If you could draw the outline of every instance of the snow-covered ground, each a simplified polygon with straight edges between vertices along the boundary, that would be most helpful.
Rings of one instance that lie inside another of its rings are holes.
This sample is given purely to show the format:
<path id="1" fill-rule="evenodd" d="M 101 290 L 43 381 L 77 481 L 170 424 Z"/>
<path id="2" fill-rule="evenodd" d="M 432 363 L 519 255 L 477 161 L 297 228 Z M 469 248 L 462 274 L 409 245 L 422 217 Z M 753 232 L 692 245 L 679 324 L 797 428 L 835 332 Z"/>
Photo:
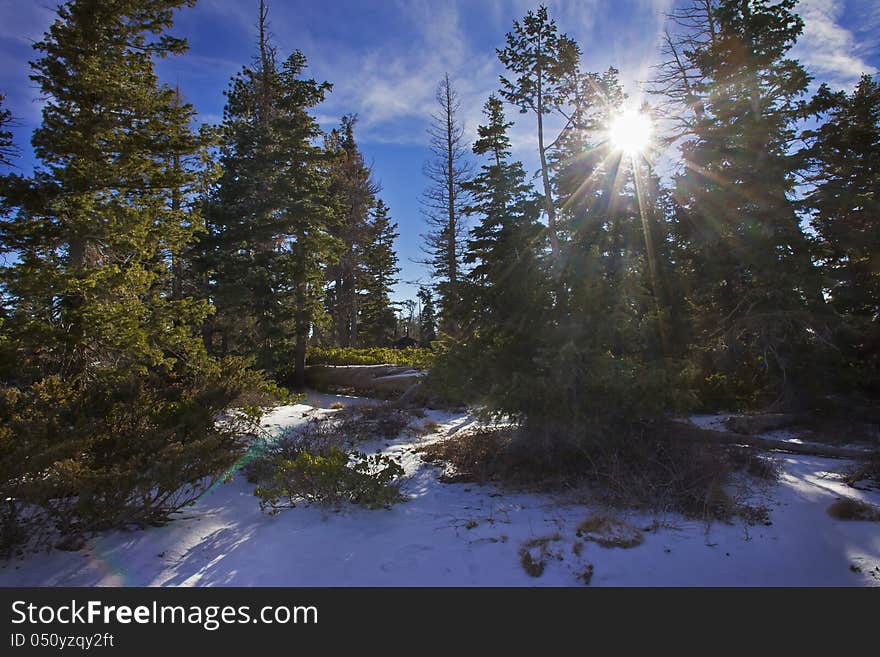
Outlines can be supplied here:
<path id="1" fill-rule="evenodd" d="M 787 585 L 880 586 L 880 523 L 837 521 L 826 514 L 827 506 L 842 495 L 880 504 L 880 492 L 855 490 L 842 484 L 835 473 L 847 465 L 844 461 L 805 456 L 781 456 L 785 470 L 778 484 L 761 493 L 771 510 L 771 525 L 703 524 L 674 516 L 616 515 L 644 531 L 644 543 L 634 548 L 604 548 L 593 542 L 584 542 L 576 555 L 577 524 L 599 510 L 571 501 L 538 494 L 501 494 L 493 487 L 438 482 L 439 468 L 423 463 L 414 450 L 421 444 L 449 435 L 473 422 L 469 416 L 430 411 L 420 423 L 437 422 L 436 433 L 420 436 L 408 432 L 396 440 L 371 446 L 398 458 L 405 468 L 407 501 L 387 511 L 346 507 L 339 511 L 303 506 L 272 516 L 261 513 L 252 489 L 242 476 L 216 487 L 169 525 L 140 531 L 107 533 L 89 541 L 82 551 L 40 553 L 0 564 L 0 585 L 7 586 L 410 586 L 583 585 L 578 575 L 593 565 L 592 585 L 690 586 Z M 302 404 L 275 409 L 265 423 L 276 430 L 303 422 L 338 401 L 345 405 L 369 402 L 358 398 L 312 394 Z M 546 537 L 547 565 L 541 577 L 529 577 L 520 563 L 519 549 L 524 542 Z M 647 530 L 658 519 L 660 528 Z"/>

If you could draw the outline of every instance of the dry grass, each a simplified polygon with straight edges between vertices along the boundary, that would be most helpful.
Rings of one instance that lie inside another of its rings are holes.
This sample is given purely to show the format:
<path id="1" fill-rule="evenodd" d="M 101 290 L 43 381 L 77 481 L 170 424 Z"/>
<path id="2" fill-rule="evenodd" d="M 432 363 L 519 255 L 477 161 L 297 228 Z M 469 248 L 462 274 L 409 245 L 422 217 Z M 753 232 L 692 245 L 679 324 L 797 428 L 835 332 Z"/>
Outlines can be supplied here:
<path id="1" fill-rule="evenodd" d="M 526 573 L 532 577 L 538 577 L 542 575 L 545 567 L 545 562 L 540 559 L 535 559 L 530 551 L 520 551 L 520 561 L 522 566 Z"/>
<path id="2" fill-rule="evenodd" d="M 342 402 L 337 401 L 330 404 L 329 408 L 333 410 L 340 410 L 346 407 L 344 405 Z"/>
<path id="3" fill-rule="evenodd" d="M 748 525 L 757 525 L 759 524 L 768 525 L 772 524 L 770 520 L 770 509 L 764 505 L 758 505 L 738 504 L 736 510 L 736 515 L 744 521 Z"/>
<path id="4" fill-rule="evenodd" d="M 492 482 L 515 487 L 538 487 L 544 490 L 554 490 L 564 488 L 582 480 L 585 473 L 583 455 L 571 454 L 569 459 L 555 459 L 552 463 L 533 450 L 523 449 L 515 430 L 509 427 L 481 427 L 460 432 L 451 437 L 420 448 L 423 460 L 449 466 L 445 481 L 484 483 Z"/>
<path id="5" fill-rule="evenodd" d="M 846 474 L 844 481 L 849 485 L 856 488 L 880 488 L 880 452 L 875 452 L 872 456 L 863 462 L 852 467 Z"/>
<path id="6" fill-rule="evenodd" d="M 832 517 L 840 520 L 855 521 L 865 521 L 880 522 L 880 507 L 851 498 L 844 498 L 836 501 L 829 506 L 827 510 L 828 514 Z"/>
<path id="7" fill-rule="evenodd" d="M 419 449 L 425 461 L 447 465 L 442 480 L 449 482 L 475 482 L 550 492 L 576 489 L 588 491 L 591 499 L 612 507 L 678 512 L 693 518 L 730 521 L 739 515 L 749 523 L 766 522 L 766 510 L 744 506 L 728 492 L 734 481 L 748 489 L 756 480 L 773 481 L 779 477 L 780 467 L 777 461 L 748 449 L 677 440 L 658 429 L 623 438 L 617 437 L 585 446 L 549 447 L 510 427 L 484 427 L 465 431 Z"/>
<path id="8" fill-rule="evenodd" d="M 532 577 L 538 577 L 543 574 L 547 560 L 553 556 L 549 547 L 552 542 L 556 542 L 561 540 L 561 536 L 557 533 L 549 536 L 537 537 L 530 539 L 522 544 L 519 550 L 520 562 L 526 573 Z"/>
<path id="9" fill-rule="evenodd" d="M 590 585 L 594 572 L 594 568 L 593 564 L 587 564 L 577 575 L 578 579 L 586 586 Z"/>
<path id="10" fill-rule="evenodd" d="M 402 410 L 386 404 L 376 404 L 347 409 L 336 415 L 341 417 L 341 430 L 349 433 L 354 441 L 368 440 L 375 438 L 396 438 L 410 423 L 412 418 L 409 414 Z"/>
<path id="11" fill-rule="evenodd" d="M 776 481 L 780 476 L 782 469 L 781 463 L 778 459 L 756 452 L 753 448 L 733 446 L 726 449 L 726 457 L 735 469 L 742 471 L 755 478 L 767 481 Z"/>
<path id="12" fill-rule="evenodd" d="M 434 421 L 428 421 L 421 426 L 418 430 L 418 433 L 423 436 L 432 434 L 437 432 L 440 428 L 440 424 Z"/>
<path id="13" fill-rule="evenodd" d="M 640 530 L 617 518 L 606 515 L 597 515 L 585 519 L 577 528 L 577 536 L 585 541 L 592 541 L 605 548 L 631 548 L 640 545 L 643 541 L 643 536 Z"/>

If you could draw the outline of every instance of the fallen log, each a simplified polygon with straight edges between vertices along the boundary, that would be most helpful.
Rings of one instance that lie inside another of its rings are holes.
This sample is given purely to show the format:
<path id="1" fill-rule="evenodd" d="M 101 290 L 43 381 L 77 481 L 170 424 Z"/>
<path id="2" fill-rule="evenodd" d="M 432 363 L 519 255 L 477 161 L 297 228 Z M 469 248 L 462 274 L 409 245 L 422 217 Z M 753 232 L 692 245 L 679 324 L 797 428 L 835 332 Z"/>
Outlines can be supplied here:
<path id="1" fill-rule="evenodd" d="M 305 374 L 307 385 L 318 389 L 332 387 L 353 389 L 361 394 L 376 395 L 385 398 L 403 394 L 423 377 L 424 373 L 407 366 L 385 365 L 346 365 L 342 366 L 320 365 L 307 366 Z"/>
<path id="2" fill-rule="evenodd" d="M 422 393 L 421 389 L 422 385 L 422 381 L 417 381 L 409 386 L 398 399 L 393 402 L 392 405 L 399 408 L 405 407 L 417 401 Z"/>
<path id="3" fill-rule="evenodd" d="M 731 416 L 724 421 L 725 426 L 732 431 L 739 434 L 759 434 L 793 425 L 797 420 L 797 415 L 790 413 L 768 413 L 753 415 Z"/>
<path id="4" fill-rule="evenodd" d="M 667 428 L 671 437 L 698 442 L 732 445 L 748 446 L 768 451 L 837 458 L 856 459 L 864 459 L 870 456 L 871 452 L 867 450 L 812 443 L 793 443 L 730 432 L 705 429 L 684 421 L 671 421 Z"/>

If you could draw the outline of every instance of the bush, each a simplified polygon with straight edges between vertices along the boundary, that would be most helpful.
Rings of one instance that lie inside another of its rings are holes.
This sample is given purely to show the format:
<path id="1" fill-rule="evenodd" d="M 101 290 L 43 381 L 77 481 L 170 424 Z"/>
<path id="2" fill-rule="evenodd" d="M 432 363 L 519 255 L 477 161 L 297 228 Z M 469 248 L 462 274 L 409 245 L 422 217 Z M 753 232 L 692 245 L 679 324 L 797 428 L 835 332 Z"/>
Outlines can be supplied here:
<path id="1" fill-rule="evenodd" d="M 273 463 L 279 458 L 288 460 L 295 459 L 302 451 L 323 456 L 333 447 L 344 451 L 357 444 L 368 440 L 396 438 L 410 423 L 411 418 L 406 412 L 385 404 L 365 404 L 342 409 L 334 413 L 312 419 L 303 425 L 293 427 L 281 436 L 257 443 L 252 448 L 243 471 L 252 483 L 266 481 L 274 467 Z"/>
<path id="2" fill-rule="evenodd" d="M 855 465 L 848 469 L 845 476 L 845 480 L 847 484 L 853 487 L 857 487 L 862 486 L 880 488 L 880 452 L 875 452 L 863 462 Z"/>
<path id="3" fill-rule="evenodd" d="M 640 530 L 617 518 L 606 515 L 594 515 L 581 522 L 577 528 L 576 535 L 585 541 L 592 541 L 605 548 L 632 548 L 642 544 L 644 536 Z"/>
<path id="4" fill-rule="evenodd" d="M 630 434 L 636 426 L 669 413 L 688 411 L 694 403 L 679 363 L 671 360 L 644 362 L 633 356 L 617 355 L 568 341 L 559 345 L 546 344 L 530 352 L 523 344 L 491 344 L 486 336 L 452 345 L 440 355 L 425 384 L 428 394 L 446 401 L 470 403 L 484 419 L 511 421 L 522 427 L 534 450 L 551 458 L 556 451 L 563 455 L 573 448 L 580 449 L 590 444 L 612 441 Z"/>
<path id="5" fill-rule="evenodd" d="M 840 520 L 869 521 L 876 522 L 880 521 L 880 507 L 852 498 L 843 498 L 836 501 L 829 506 L 827 511 L 830 516 Z"/>
<path id="6" fill-rule="evenodd" d="M 557 542 L 561 540 L 561 536 L 557 533 L 549 536 L 537 537 L 525 541 L 520 547 L 519 552 L 520 562 L 523 568 L 528 575 L 536 578 L 541 576 L 545 570 L 546 562 L 553 557 L 560 559 L 560 555 L 554 555 L 550 547 L 551 543 Z"/>
<path id="7" fill-rule="evenodd" d="M 773 479 L 778 475 L 778 467 L 760 457 L 750 458 L 733 449 L 678 440 L 659 426 L 645 425 L 613 440 L 577 444 L 571 443 L 557 445 L 551 452 L 543 453 L 533 449 L 533 442 L 523 428 L 512 427 L 465 430 L 450 438 L 429 444 L 420 450 L 425 461 L 447 464 L 452 468 L 441 477 L 446 481 L 486 483 L 553 491 L 587 487 L 593 498 L 614 507 L 675 511 L 694 518 L 728 521 L 737 515 L 752 524 L 764 521 L 757 509 L 746 507 L 727 493 L 737 474 L 762 480 Z"/>
<path id="8" fill-rule="evenodd" d="M 307 354 L 307 365 L 379 365 L 384 364 L 409 366 L 421 370 L 429 370 L 433 364 L 435 355 L 431 349 L 425 348 L 410 347 L 402 349 L 376 347 L 370 348 L 330 348 L 310 347 Z"/>
<path id="9" fill-rule="evenodd" d="M 297 502 L 337 504 L 344 502 L 350 502 L 370 508 L 386 508 L 402 499 L 397 479 L 405 472 L 396 461 L 378 452 L 371 456 L 356 451 L 348 453 L 336 447 L 332 447 L 323 455 L 313 455 L 303 450 L 293 459 L 276 456 L 272 462 L 273 469 L 268 483 L 255 489 L 254 494 L 259 497 L 261 510 L 276 513 L 282 509 L 295 507 Z"/>
<path id="10" fill-rule="evenodd" d="M 293 507 L 298 502 L 336 504 L 350 502 L 372 508 L 387 507 L 401 499 L 397 479 L 404 473 L 399 464 L 391 458 L 377 453 L 369 456 L 350 448 L 363 441 L 381 438 L 394 438 L 409 424 L 410 418 L 402 411 L 386 405 L 378 404 L 345 408 L 327 416 L 313 419 L 302 426 L 295 427 L 282 437 L 256 445 L 245 468 L 248 480 L 259 485 L 254 494 L 261 498 L 261 508 L 274 513 L 284 508 Z"/>
<path id="11" fill-rule="evenodd" d="M 0 520 L 2 527 L 0 549 L 41 545 L 59 537 L 79 536 L 93 531 L 133 525 L 140 526 L 165 522 L 173 513 L 194 502 L 208 487 L 222 477 L 248 447 L 249 436 L 258 430 L 260 406 L 279 392 L 237 358 L 220 362 L 210 362 L 200 369 L 177 372 L 157 369 L 147 373 L 133 373 L 123 378 L 97 376 L 89 381 L 67 381 L 52 375 L 25 387 L 0 387 Z M 232 410 L 245 393 L 249 394 L 248 405 Z M 253 396 L 256 389 L 264 390 L 260 397 Z"/>

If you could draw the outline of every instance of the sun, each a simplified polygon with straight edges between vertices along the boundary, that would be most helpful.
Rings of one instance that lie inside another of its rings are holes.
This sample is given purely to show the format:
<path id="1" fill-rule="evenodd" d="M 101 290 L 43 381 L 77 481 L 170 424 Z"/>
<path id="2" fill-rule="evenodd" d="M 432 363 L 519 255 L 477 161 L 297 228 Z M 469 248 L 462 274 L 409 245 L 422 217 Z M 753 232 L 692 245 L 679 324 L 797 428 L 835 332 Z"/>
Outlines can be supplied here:
<path id="1" fill-rule="evenodd" d="M 614 149 L 631 156 L 641 154 L 650 146 L 653 132 L 651 121 L 647 115 L 637 110 L 627 109 L 611 121 L 608 133 L 609 140 Z"/>

